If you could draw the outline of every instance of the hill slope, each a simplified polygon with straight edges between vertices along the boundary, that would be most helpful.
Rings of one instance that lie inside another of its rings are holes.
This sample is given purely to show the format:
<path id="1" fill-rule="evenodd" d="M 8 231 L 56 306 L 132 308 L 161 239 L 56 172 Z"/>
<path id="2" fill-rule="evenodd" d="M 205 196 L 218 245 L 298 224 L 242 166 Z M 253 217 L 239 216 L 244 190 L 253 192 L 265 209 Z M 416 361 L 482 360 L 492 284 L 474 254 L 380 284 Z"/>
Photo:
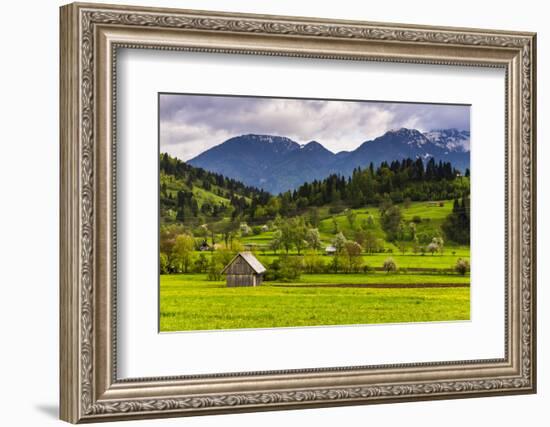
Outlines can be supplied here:
<path id="1" fill-rule="evenodd" d="M 195 168 L 165 153 L 160 155 L 160 214 L 162 223 L 181 222 L 195 222 L 199 221 L 199 215 L 213 219 L 222 219 L 241 212 L 249 205 L 252 199 L 265 203 L 271 195 L 261 190 L 247 186 L 240 182 L 222 175 L 210 172 L 200 168 Z"/>

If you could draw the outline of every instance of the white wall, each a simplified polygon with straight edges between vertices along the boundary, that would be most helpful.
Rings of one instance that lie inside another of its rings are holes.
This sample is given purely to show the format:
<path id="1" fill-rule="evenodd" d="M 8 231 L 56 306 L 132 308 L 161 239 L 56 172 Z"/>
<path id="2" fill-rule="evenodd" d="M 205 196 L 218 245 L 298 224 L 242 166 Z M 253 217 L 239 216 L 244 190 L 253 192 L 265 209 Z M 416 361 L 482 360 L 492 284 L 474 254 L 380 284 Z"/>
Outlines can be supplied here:
<path id="1" fill-rule="evenodd" d="M 1 327 L 0 382 L 1 419 L 3 425 L 47 426 L 57 424 L 58 378 L 58 105 L 58 6 L 62 3 L 56 0 L 6 2 L 2 5 L 1 44 L 2 60 L 0 86 L 0 188 L 2 199 L 0 214 L 0 323 Z M 180 425 L 195 426 L 232 425 L 249 426 L 364 424 L 431 426 L 444 424 L 448 426 L 515 425 L 544 425 L 550 403 L 548 365 L 550 350 L 550 337 L 545 336 L 550 319 L 546 306 L 550 301 L 546 285 L 549 279 L 550 268 L 545 261 L 550 252 L 549 241 L 541 238 L 549 233 L 550 204 L 545 189 L 550 178 L 550 170 L 541 166 L 550 161 L 549 146 L 543 143 L 549 138 L 550 126 L 539 118 L 539 200 L 538 204 L 539 268 L 539 394 L 534 395 L 293 411 L 272 412 L 156 421 L 129 422 L 123 425 Z M 459 2 L 413 1 L 360 2 L 356 0 L 318 1 L 280 0 L 268 2 L 237 0 L 133 1 L 134 4 L 189 8 L 396 22 L 538 31 L 538 118 L 550 116 L 550 104 L 547 77 L 550 73 L 550 34 L 543 2 L 532 0 L 487 2 L 464 0 Z"/>

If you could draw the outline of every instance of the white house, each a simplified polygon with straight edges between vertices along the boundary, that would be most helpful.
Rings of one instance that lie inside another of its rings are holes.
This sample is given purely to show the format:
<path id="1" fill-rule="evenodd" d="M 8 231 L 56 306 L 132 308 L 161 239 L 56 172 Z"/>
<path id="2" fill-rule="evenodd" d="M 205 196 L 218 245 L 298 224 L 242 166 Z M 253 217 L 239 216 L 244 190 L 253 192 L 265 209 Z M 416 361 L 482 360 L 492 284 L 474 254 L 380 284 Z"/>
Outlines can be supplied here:
<path id="1" fill-rule="evenodd" d="M 325 252 L 327 255 L 331 255 L 335 254 L 337 250 L 334 246 L 330 245 L 325 248 Z"/>

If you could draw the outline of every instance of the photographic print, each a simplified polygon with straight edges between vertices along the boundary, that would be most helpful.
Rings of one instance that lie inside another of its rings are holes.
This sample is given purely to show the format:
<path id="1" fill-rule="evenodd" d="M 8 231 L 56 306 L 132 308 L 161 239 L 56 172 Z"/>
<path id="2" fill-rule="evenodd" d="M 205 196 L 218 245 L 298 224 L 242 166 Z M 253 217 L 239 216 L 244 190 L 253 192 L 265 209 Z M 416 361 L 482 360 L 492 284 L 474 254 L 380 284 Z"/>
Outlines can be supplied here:
<path id="1" fill-rule="evenodd" d="M 159 242 L 160 332 L 257 328 L 297 327 L 470 320 L 470 105 L 351 100 L 159 93 Z"/>

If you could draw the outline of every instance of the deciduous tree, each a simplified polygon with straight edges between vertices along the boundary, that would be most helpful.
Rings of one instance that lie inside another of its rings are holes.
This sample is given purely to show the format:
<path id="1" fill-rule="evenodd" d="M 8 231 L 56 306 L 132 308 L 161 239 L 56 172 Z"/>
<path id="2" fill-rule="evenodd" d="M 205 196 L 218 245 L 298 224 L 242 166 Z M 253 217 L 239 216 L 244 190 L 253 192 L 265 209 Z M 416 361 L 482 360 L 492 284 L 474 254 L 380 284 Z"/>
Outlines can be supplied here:
<path id="1" fill-rule="evenodd" d="M 345 242 L 344 247 L 343 253 L 344 253 L 346 257 L 347 265 L 348 272 L 358 271 L 362 263 L 362 256 L 361 258 L 362 248 L 357 242 L 349 240 Z"/>
<path id="2" fill-rule="evenodd" d="M 390 257 L 386 259 L 383 264 L 383 270 L 387 273 L 391 273 L 396 272 L 398 268 L 396 263 L 393 258 Z"/>
<path id="3" fill-rule="evenodd" d="M 337 253 L 341 253 L 347 240 L 345 236 L 341 232 L 336 235 L 332 241 L 332 245 L 336 248 Z"/>
<path id="4" fill-rule="evenodd" d="M 195 243 L 194 238 L 187 234 L 181 234 L 176 237 L 175 242 L 173 249 L 172 256 L 173 262 L 176 266 L 179 271 L 183 271 L 184 273 L 188 273 L 192 260 L 192 255 L 195 248 Z"/>
<path id="5" fill-rule="evenodd" d="M 350 209 L 348 209 L 346 213 L 346 217 L 348 221 L 350 228 L 353 230 L 355 227 L 357 216 L 357 215 L 354 210 Z"/>
<path id="6" fill-rule="evenodd" d="M 308 245 L 308 247 L 314 250 L 319 250 L 321 246 L 321 237 L 318 229 L 316 228 L 311 228 L 307 230 L 306 234 L 305 239 Z"/>
<path id="7" fill-rule="evenodd" d="M 469 270 L 470 266 L 468 261 L 464 259 L 460 258 L 456 261 L 455 267 L 455 271 L 461 275 L 465 275 Z"/>
<path id="8" fill-rule="evenodd" d="M 398 206 L 392 206 L 382 211 L 380 220 L 382 228 L 386 233 L 387 237 L 389 241 L 394 241 L 399 233 L 399 229 L 401 222 L 402 218 L 401 211 Z"/>

